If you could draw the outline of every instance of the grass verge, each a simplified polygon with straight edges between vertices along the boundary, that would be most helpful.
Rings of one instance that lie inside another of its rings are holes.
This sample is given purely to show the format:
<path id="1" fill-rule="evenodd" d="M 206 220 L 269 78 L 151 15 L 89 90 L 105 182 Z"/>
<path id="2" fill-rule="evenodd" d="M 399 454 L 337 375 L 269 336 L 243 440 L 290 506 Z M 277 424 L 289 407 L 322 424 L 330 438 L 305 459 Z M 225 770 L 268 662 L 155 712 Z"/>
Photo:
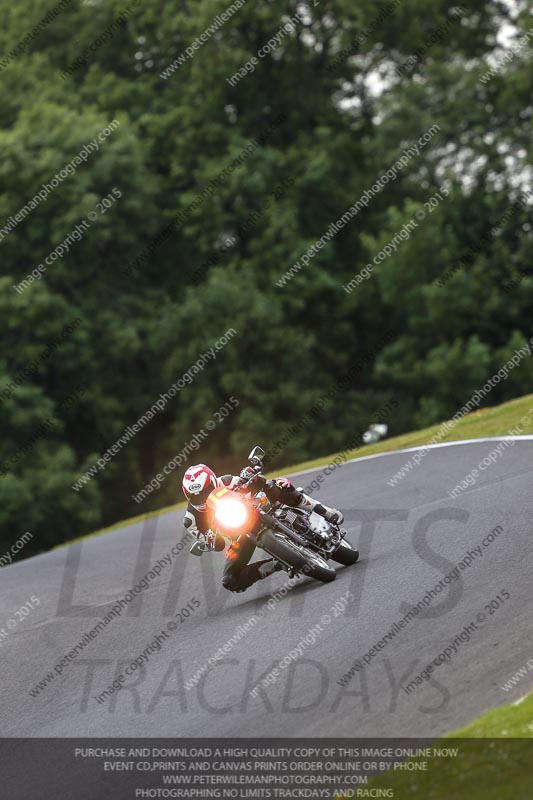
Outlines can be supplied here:
<path id="1" fill-rule="evenodd" d="M 458 749 L 457 756 L 441 757 L 435 755 L 405 760 L 403 767 L 394 768 L 369 781 L 365 787 L 370 793 L 365 795 L 353 790 L 337 794 L 335 798 L 380 797 L 393 797 L 397 800 L 531 800 L 533 794 L 533 693 L 511 703 L 492 709 L 466 726 L 446 735 L 431 746 L 432 750 Z M 381 740 L 382 747 L 394 747 L 394 740 Z M 428 744 L 414 740 L 412 748 L 428 747 Z M 425 764 L 425 769 L 420 769 L 416 766 Z"/>

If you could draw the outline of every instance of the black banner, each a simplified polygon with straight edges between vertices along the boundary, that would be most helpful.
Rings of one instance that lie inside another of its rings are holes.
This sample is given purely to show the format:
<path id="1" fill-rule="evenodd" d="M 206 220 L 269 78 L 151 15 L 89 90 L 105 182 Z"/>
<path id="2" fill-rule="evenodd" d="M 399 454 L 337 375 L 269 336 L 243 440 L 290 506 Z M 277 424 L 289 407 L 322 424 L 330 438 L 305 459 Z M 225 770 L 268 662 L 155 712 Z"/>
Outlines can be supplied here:
<path id="1" fill-rule="evenodd" d="M 293 739 L 61 739 L 0 739 L 2 771 L 1 796 L 13 800 L 126 800 L 168 798 L 271 798 L 311 799 L 316 798 L 396 798 L 400 800 L 454 799 L 513 800 L 533 796 L 533 740 L 529 739 Z"/>

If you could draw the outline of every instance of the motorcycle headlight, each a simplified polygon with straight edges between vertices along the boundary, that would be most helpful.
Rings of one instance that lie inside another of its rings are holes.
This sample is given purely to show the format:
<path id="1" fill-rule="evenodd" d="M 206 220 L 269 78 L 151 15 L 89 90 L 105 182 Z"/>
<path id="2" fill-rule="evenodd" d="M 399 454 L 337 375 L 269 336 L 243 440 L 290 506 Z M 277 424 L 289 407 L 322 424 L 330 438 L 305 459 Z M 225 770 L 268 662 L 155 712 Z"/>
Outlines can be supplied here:
<path id="1" fill-rule="evenodd" d="M 242 501 L 235 498 L 225 498 L 218 503 L 215 515 L 216 521 L 225 528 L 234 529 L 241 528 L 246 525 L 249 517 L 247 505 Z"/>
<path id="2" fill-rule="evenodd" d="M 257 512 L 255 508 L 244 500 L 242 496 L 235 492 L 224 487 L 220 487 L 211 493 L 207 501 L 207 512 L 211 527 L 229 538 L 236 538 L 240 535 L 251 531 L 254 527 L 257 517 Z"/>

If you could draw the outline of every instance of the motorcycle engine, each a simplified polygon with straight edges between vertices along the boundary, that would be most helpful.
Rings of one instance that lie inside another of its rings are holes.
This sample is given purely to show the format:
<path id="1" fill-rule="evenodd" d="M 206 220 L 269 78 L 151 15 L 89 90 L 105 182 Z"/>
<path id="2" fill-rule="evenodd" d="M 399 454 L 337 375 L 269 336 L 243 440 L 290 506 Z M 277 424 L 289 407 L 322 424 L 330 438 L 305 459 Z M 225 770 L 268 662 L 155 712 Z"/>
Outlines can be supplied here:
<path id="1" fill-rule="evenodd" d="M 330 539 L 331 531 L 330 526 L 324 518 L 314 512 L 311 512 L 308 523 L 311 531 L 322 540 L 328 541 Z"/>
<path id="2" fill-rule="evenodd" d="M 289 508 L 284 508 L 280 515 L 287 522 L 292 526 L 295 531 L 304 537 L 311 543 L 321 548 L 328 547 L 330 543 L 331 531 L 329 524 L 321 517 L 313 512 L 310 514 L 294 511 Z"/>

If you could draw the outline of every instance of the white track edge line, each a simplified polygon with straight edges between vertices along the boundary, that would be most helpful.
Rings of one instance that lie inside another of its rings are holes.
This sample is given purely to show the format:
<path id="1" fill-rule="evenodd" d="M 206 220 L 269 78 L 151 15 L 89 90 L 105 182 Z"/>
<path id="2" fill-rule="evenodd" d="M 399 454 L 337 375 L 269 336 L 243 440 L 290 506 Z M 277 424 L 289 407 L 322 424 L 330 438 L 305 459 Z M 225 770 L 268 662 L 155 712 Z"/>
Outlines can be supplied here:
<path id="1" fill-rule="evenodd" d="M 514 440 L 515 441 L 533 441 L 533 433 L 520 436 L 504 436 L 486 437 L 423 445 L 400 449 L 393 450 L 354 458 L 344 462 L 340 462 L 337 466 L 339 467 L 344 465 L 397 454 L 412 452 L 419 450 L 434 449 L 453 446 L 468 445 L 485 442 Z M 327 464 L 324 464 L 298 472 L 288 474 L 298 476 L 319 471 L 323 468 L 330 465 L 334 462 L 332 461 Z"/>

